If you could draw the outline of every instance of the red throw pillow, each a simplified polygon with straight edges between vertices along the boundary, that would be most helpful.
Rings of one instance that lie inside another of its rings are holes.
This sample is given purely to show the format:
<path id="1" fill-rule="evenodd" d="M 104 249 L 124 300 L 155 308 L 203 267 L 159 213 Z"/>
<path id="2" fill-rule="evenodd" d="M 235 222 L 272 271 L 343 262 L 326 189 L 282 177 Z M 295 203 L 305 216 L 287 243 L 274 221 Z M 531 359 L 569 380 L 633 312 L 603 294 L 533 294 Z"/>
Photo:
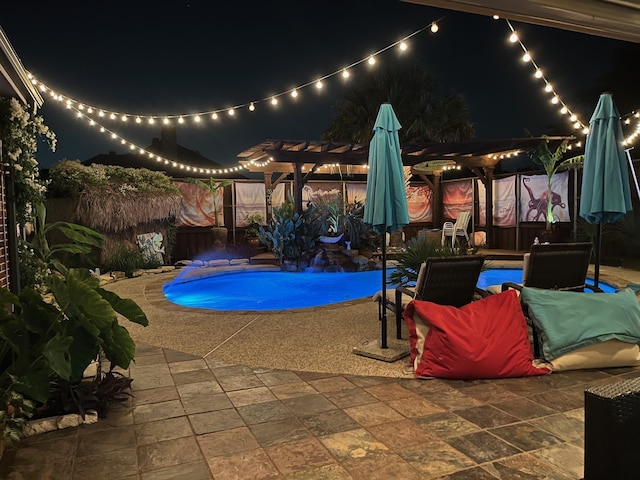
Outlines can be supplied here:
<path id="1" fill-rule="evenodd" d="M 513 289 L 470 303 L 460 308 L 417 300 L 411 301 L 405 309 L 404 316 L 410 333 L 411 355 L 416 377 L 430 377 L 464 379 L 485 379 L 541 375 L 550 373 L 549 369 L 532 366 L 533 359 L 526 323 L 517 294 Z"/>

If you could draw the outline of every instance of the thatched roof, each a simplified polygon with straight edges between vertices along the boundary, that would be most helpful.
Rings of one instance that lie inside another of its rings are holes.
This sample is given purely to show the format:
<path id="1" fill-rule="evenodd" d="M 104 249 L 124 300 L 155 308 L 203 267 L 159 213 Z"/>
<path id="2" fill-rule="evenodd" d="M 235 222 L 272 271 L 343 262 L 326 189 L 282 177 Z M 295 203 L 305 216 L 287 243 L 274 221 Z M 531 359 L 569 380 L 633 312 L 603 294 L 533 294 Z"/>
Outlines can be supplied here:
<path id="1" fill-rule="evenodd" d="M 122 192 L 117 190 L 100 188 L 87 188 L 81 192 L 78 198 L 75 215 L 81 224 L 102 232 L 117 232 L 137 225 L 167 218 L 178 214 L 181 202 L 181 195 L 173 193 Z"/>

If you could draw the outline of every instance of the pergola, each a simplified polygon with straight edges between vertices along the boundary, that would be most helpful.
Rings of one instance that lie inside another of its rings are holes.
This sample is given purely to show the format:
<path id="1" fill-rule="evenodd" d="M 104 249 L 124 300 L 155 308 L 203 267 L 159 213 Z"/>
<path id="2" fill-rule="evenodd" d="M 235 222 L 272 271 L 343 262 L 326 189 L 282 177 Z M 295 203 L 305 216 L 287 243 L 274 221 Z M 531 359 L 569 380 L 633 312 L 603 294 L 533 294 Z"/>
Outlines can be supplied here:
<path id="1" fill-rule="evenodd" d="M 487 219 L 487 242 L 491 241 L 493 198 L 492 182 L 495 168 L 500 161 L 513 157 L 536 146 L 542 141 L 549 140 L 552 148 L 564 140 L 575 140 L 572 136 L 552 136 L 486 140 L 457 143 L 404 144 L 401 149 L 403 164 L 411 167 L 412 175 L 423 180 L 433 190 L 433 199 L 434 225 L 440 225 L 442 221 L 442 199 L 440 185 L 443 171 L 452 166 L 466 168 L 483 182 L 486 191 Z M 295 211 L 302 212 L 302 194 L 304 183 L 316 173 L 353 174 L 367 175 L 369 144 L 340 143 L 325 141 L 297 140 L 267 140 L 238 154 L 240 161 L 250 172 L 263 173 L 267 196 L 280 182 L 293 175 Z"/>

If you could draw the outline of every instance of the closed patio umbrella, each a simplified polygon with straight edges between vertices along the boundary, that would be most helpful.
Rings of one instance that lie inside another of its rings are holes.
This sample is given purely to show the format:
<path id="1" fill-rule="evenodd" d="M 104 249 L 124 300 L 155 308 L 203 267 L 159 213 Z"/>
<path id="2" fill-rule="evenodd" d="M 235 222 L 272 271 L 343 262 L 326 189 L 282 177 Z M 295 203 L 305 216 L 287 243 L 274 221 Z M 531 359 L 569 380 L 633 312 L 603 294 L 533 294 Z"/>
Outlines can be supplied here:
<path id="1" fill-rule="evenodd" d="M 628 170 L 623 143 L 622 125 L 618 111 L 613 101 L 612 94 L 606 92 L 600 95 L 598 103 L 590 120 L 590 131 L 586 141 L 584 161 L 580 208 L 580 216 L 592 224 L 597 224 L 595 244 L 595 267 L 594 284 L 598 287 L 599 277 L 602 224 L 615 222 L 620 219 L 628 212 L 632 210 Z"/>
<path id="2" fill-rule="evenodd" d="M 364 222 L 372 226 L 374 230 L 382 236 L 382 293 L 381 324 L 381 348 L 387 348 L 386 277 L 386 233 L 393 233 L 402 227 L 409 224 L 409 219 L 403 168 L 398 132 L 401 126 L 390 103 L 384 103 L 380 107 L 373 129 L 373 137 L 370 143 L 368 162 L 367 184 L 364 211 Z"/>

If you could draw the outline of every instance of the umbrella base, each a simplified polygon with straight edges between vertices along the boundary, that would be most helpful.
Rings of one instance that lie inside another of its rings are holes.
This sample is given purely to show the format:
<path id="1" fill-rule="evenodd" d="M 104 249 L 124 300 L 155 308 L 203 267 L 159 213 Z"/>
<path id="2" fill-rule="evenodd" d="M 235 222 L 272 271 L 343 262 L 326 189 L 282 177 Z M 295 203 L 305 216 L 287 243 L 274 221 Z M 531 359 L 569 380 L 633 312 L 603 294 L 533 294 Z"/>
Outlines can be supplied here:
<path id="1" fill-rule="evenodd" d="M 352 353 L 355 354 L 391 363 L 410 355 L 410 348 L 407 341 L 403 341 L 391 340 L 387 342 L 388 348 L 381 348 L 379 340 L 372 340 L 370 341 L 363 341 L 360 345 L 353 348 Z"/>

